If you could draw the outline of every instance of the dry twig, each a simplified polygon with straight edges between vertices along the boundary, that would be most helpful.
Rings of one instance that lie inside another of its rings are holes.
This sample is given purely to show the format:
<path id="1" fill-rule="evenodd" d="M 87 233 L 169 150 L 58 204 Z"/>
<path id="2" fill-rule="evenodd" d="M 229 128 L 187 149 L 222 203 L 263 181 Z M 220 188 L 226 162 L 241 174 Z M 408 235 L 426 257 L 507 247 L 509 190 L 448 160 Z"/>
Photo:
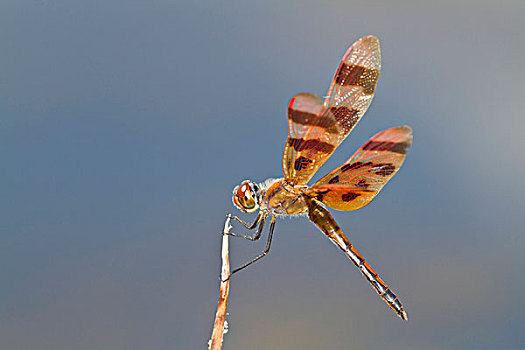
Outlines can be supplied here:
<path id="1" fill-rule="evenodd" d="M 211 338 L 208 344 L 210 350 L 219 350 L 222 348 L 223 336 L 225 329 L 225 320 L 229 293 L 230 273 L 229 257 L 228 248 L 228 233 L 231 228 L 230 223 L 230 217 L 228 216 L 225 222 L 223 233 L 221 257 L 222 257 L 221 284 L 220 282 L 219 299 L 215 320 Z"/>

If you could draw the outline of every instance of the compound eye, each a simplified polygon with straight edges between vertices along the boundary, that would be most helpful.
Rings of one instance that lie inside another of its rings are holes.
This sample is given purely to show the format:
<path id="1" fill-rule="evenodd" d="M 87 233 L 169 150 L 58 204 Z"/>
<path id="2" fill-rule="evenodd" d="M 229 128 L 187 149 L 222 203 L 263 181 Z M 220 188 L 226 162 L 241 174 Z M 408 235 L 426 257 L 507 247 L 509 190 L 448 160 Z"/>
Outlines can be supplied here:
<path id="1" fill-rule="evenodd" d="M 245 212 L 251 213 L 257 210 L 259 206 L 258 204 L 257 189 L 256 185 L 250 181 L 244 181 L 241 185 L 236 187 L 234 190 L 233 203 L 240 209 Z"/>

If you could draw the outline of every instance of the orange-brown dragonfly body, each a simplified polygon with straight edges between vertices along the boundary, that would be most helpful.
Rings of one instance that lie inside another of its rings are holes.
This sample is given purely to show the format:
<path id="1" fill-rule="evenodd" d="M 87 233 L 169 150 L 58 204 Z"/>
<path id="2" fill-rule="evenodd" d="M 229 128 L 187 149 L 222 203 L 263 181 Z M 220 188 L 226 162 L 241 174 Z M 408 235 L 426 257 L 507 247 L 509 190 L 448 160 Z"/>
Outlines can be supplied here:
<path id="1" fill-rule="evenodd" d="M 324 101 L 312 94 L 302 93 L 292 98 L 288 107 L 288 118 L 289 134 L 283 154 L 283 168 L 284 178 L 268 180 L 260 185 L 246 179 L 233 190 L 233 202 L 241 210 L 248 213 L 258 212 L 255 222 L 251 225 L 236 217 L 232 217 L 249 229 L 258 228 L 254 236 L 229 233 L 255 241 L 260 238 L 267 218 L 271 220 L 267 246 L 262 254 L 232 272 L 237 272 L 266 255 L 269 251 L 277 216 L 305 215 L 337 246 L 350 258 L 381 297 L 404 321 L 408 319 L 406 312 L 396 296 L 353 246 L 325 207 L 347 211 L 360 209 L 371 202 L 383 187 L 401 167 L 412 141 L 411 129 L 407 126 L 395 127 L 379 132 L 360 148 L 342 165 L 335 169 L 311 186 L 306 184 L 343 141 L 364 114 L 372 101 L 381 67 L 380 44 L 375 36 L 367 36 L 354 43 L 343 57 Z"/>

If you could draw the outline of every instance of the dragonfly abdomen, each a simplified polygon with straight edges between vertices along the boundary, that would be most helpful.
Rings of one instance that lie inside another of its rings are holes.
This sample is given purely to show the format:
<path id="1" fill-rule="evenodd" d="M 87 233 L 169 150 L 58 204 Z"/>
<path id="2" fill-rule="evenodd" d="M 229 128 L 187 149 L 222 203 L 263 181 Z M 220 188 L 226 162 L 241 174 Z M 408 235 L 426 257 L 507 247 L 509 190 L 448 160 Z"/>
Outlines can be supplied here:
<path id="1" fill-rule="evenodd" d="M 337 224 L 329 212 L 324 208 L 314 199 L 306 198 L 306 202 L 308 209 L 308 215 L 311 221 L 337 246 L 344 252 L 357 267 L 381 297 L 403 320 L 407 321 L 408 317 L 402 305 L 395 294 L 391 291 L 387 284 L 383 281 L 352 244 Z"/>

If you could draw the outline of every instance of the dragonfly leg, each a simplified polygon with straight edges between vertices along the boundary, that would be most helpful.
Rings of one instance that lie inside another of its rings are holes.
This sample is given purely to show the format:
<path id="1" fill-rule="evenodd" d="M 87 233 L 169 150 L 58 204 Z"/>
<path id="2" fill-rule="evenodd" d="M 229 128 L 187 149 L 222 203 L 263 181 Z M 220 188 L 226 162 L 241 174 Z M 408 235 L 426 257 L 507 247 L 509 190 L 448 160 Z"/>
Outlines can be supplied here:
<path id="1" fill-rule="evenodd" d="M 243 226 L 249 230 L 253 230 L 257 225 L 257 224 L 261 218 L 262 214 L 263 213 L 259 212 L 253 224 L 250 224 L 241 219 L 236 216 L 233 216 L 230 214 L 227 215 L 228 218 L 233 219 L 237 221 L 243 225 Z"/>
<path id="2" fill-rule="evenodd" d="M 269 253 L 271 246 L 275 224 L 275 216 L 272 216 L 269 231 L 268 239 L 264 251 L 259 255 L 250 261 L 239 267 L 233 270 L 230 274 L 230 276 L 239 271 L 242 270 L 265 256 Z M 266 215 L 262 218 L 266 219 Z M 229 276 L 228 279 L 230 278 Z"/>
<path id="3" fill-rule="evenodd" d="M 252 229 L 254 228 L 250 228 L 251 226 L 255 227 L 259 222 L 259 226 L 254 236 L 239 234 L 232 232 L 231 232 L 227 234 L 233 237 L 238 237 L 253 241 L 256 241 L 260 239 L 266 220 L 267 216 L 267 214 L 259 214 L 256 220 L 253 225 L 251 225 L 248 229 Z"/>

